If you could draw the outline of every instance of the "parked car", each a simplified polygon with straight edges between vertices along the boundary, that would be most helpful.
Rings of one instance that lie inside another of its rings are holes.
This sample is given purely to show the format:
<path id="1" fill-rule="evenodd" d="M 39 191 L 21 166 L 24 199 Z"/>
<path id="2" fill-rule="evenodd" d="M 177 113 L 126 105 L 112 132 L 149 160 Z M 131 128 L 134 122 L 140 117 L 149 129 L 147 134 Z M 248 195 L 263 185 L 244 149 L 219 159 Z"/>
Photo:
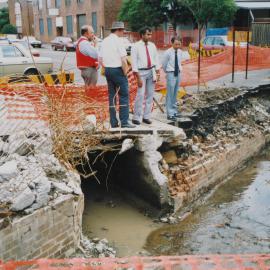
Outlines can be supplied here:
<path id="1" fill-rule="evenodd" d="M 58 36 L 53 40 L 51 42 L 51 46 L 54 51 L 62 49 L 61 50 L 71 51 L 75 51 L 75 45 L 71 38 L 67 37 Z"/>
<path id="2" fill-rule="evenodd" d="M 10 43 L 15 43 L 23 45 L 24 48 L 29 51 L 30 49 L 31 54 L 36 57 L 39 57 L 40 56 L 40 52 L 36 49 L 32 48 L 31 45 L 29 47 L 28 42 L 29 41 L 20 39 L 10 40 L 9 38 Z"/>
<path id="3" fill-rule="evenodd" d="M 42 44 L 42 42 L 38 40 L 33 36 L 26 36 L 22 38 L 24 39 L 22 40 L 26 40 L 28 42 L 29 40 L 29 42 L 33 48 L 41 48 Z"/>
<path id="4" fill-rule="evenodd" d="M 219 35 L 221 36 L 209 36 L 205 37 L 202 41 L 202 47 L 206 50 L 221 50 L 225 48 L 223 47 L 229 46 L 233 46 L 233 42 L 232 41 L 228 41 L 227 36 L 223 36 Z M 192 49 L 196 49 L 197 50 L 199 46 L 198 47 L 198 43 L 195 43 L 191 44 Z M 238 44 L 235 45 L 246 46 L 246 42 L 241 42 Z"/>
<path id="5" fill-rule="evenodd" d="M 23 45 L 18 43 L 6 44 L 2 42 L 0 44 L 0 76 L 11 75 L 16 75 L 14 74 L 23 75 L 28 75 L 39 74 L 39 72 L 43 74 L 52 72 L 53 67 L 53 63 L 51 58 L 45 57 L 31 57 L 29 50 L 26 50 Z M 33 61 L 34 58 L 34 63 Z"/>

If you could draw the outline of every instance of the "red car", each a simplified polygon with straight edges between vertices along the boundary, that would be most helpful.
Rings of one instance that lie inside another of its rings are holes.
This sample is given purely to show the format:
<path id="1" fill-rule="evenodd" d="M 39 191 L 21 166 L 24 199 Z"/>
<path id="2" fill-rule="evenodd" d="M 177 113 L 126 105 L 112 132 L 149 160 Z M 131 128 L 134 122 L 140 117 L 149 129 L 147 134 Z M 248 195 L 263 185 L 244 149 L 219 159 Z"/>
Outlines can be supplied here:
<path id="1" fill-rule="evenodd" d="M 53 40 L 51 41 L 51 45 L 52 49 L 56 51 L 57 50 L 71 51 L 75 51 L 75 47 L 74 43 L 71 38 L 67 37 L 58 36 Z"/>

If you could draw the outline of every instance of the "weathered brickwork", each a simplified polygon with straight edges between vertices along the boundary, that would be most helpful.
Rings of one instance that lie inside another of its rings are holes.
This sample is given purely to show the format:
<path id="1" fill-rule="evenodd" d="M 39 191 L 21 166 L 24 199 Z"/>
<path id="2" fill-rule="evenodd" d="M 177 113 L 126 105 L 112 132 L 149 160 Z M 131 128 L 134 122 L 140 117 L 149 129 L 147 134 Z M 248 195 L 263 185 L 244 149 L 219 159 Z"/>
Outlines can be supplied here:
<path id="1" fill-rule="evenodd" d="M 84 199 L 82 195 L 81 196 L 65 195 L 55 200 L 53 204 L 38 210 L 29 215 L 21 217 L 17 217 L 12 220 L 8 218 L 0 219 L 0 260 L 6 261 L 11 260 L 24 260 L 38 258 L 51 258 L 64 257 L 69 255 L 75 251 L 79 244 L 80 240 L 82 221 L 82 216 L 84 205 Z"/>
<path id="2" fill-rule="evenodd" d="M 214 142 L 209 144 L 205 147 L 201 146 L 202 151 L 200 155 L 188 157 L 184 162 L 182 158 L 177 159 L 177 155 L 171 150 L 163 155 L 164 159 L 163 164 L 166 164 L 162 167 L 168 169 L 163 172 L 169 178 L 169 188 L 172 198 L 175 211 L 195 200 L 204 193 L 211 189 L 219 182 L 234 172 L 248 160 L 258 153 L 270 140 L 270 137 L 259 131 L 255 131 L 251 136 L 241 138 L 238 144 L 225 144 Z M 165 159 L 172 165 L 168 166 Z"/>

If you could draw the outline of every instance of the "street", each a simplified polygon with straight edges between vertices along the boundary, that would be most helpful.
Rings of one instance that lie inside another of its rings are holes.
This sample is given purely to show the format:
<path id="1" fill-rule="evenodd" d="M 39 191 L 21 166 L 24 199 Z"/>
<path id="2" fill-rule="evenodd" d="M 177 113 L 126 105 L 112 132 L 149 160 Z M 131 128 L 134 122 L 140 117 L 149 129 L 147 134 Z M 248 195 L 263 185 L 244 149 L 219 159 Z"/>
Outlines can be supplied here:
<path id="1" fill-rule="evenodd" d="M 83 80 L 81 76 L 79 71 L 76 66 L 76 53 L 72 51 L 70 52 L 66 52 L 61 50 L 59 51 L 53 51 L 50 45 L 48 44 L 43 44 L 42 48 L 38 49 L 41 57 L 49 57 L 53 59 L 53 64 L 54 72 L 56 72 L 60 70 L 62 64 L 65 71 L 73 71 L 75 74 L 75 82 L 78 83 L 83 83 Z M 102 85 L 106 84 L 106 80 L 105 77 L 100 74 L 100 70 L 99 69 L 98 76 L 98 80 L 97 84 Z M 189 59 L 189 55 L 187 51 L 183 51 L 183 60 L 188 59 Z M 160 61 L 162 58 L 162 54 L 163 56 L 164 51 L 160 50 L 159 51 L 159 55 Z"/>
<path id="2" fill-rule="evenodd" d="M 62 65 L 65 71 L 73 71 L 75 74 L 75 82 L 78 83 L 83 83 L 83 80 L 80 74 L 80 70 L 77 69 L 76 64 L 76 53 L 72 51 L 73 52 L 57 51 L 53 51 L 50 45 L 48 44 L 43 44 L 42 48 L 38 49 L 41 57 L 49 57 L 53 59 L 53 64 L 54 72 L 58 72 L 61 68 L 61 64 Z M 100 74 L 100 70 L 99 69 L 98 84 L 103 85 L 101 84 L 106 84 L 106 80 L 105 77 Z"/>

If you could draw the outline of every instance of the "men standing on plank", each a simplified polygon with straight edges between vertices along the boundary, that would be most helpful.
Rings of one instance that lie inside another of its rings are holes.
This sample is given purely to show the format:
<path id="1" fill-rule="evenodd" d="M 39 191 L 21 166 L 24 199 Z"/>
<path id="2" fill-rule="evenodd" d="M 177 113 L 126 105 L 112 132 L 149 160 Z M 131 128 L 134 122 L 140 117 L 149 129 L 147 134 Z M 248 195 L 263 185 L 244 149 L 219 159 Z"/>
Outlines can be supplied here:
<path id="1" fill-rule="evenodd" d="M 112 128 L 118 127 L 119 125 L 116 115 L 116 96 L 119 96 L 120 109 L 119 116 L 122 128 L 132 128 L 136 127 L 129 122 L 129 88 L 127 76 L 128 65 L 127 62 L 127 53 L 124 45 L 120 38 L 124 35 L 124 22 L 113 22 L 111 29 L 111 34 L 103 40 L 101 50 L 101 60 L 102 64 L 105 68 L 105 76 L 107 81 L 108 87 L 109 97 L 109 101 L 110 123 Z"/>
<path id="2" fill-rule="evenodd" d="M 132 48 L 131 53 L 132 70 L 137 79 L 138 87 L 134 108 L 134 114 L 132 122 L 133 124 L 140 125 L 142 121 L 147 124 L 151 124 L 151 113 L 153 101 L 154 94 L 155 84 L 159 76 L 159 72 L 160 66 L 158 57 L 158 53 L 156 47 L 154 43 L 150 42 L 152 35 L 152 31 L 150 27 L 146 27 L 140 30 L 141 40 L 134 44 Z"/>
<path id="3" fill-rule="evenodd" d="M 166 74 L 167 86 L 166 103 L 167 119 L 170 120 L 175 121 L 176 117 L 180 116 L 176 105 L 177 97 L 178 92 L 180 83 L 181 73 L 182 68 L 181 63 L 182 58 L 181 41 L 180 37 L 174 37 L 171 39 L 172 47 L 166 51 L 163 58 L 162 65 L 163 69 Z"/>

